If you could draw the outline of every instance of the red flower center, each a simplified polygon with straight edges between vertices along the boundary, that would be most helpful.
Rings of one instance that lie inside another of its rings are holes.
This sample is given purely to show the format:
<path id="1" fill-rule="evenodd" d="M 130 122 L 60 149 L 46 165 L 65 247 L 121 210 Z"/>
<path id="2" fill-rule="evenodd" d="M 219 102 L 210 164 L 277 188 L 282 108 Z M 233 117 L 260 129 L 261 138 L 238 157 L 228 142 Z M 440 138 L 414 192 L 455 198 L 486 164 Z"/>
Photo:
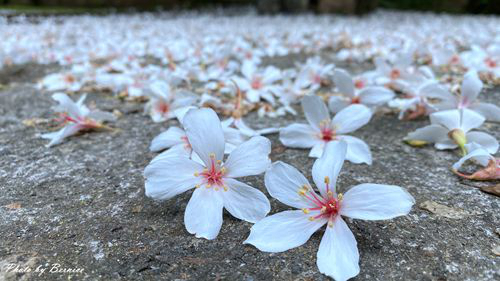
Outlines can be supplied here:
<path id="1" fill-rule="evenodd" d="M 254 77 L 251 83 L 251 87 L 256 90 L 261 89 L 263 85 L 262 80 L 260 77 Z"/>
<path id="2" fill-rule="evenodd" d="M 392 69 L 390 73 L 390 78 L 393 79 L 398 79 L 401 75 L 400 70 L 398 69 Z"/>
<path id="3" fill-rule="evenodd" d="M 333 221 L 333 220 L 339 213 L 341 205 L 342 195 L 343 194 L 339 194 L 337 198 L 330 188 L 330 182 L 329 177 L 325 177 L 326 193 L 326 197 L 322 197 L 321 195 L 317 195 L 315 191 L 310 187 L 306 185 L 299 188 L 299 194 L 306 200 L 312 203 L 315 207 L 303 209 L 303 212 L 307 214 L 311 211 L 319 211 L 319 214 L 312 216 L 309 219 L 312 221 L 321 218 L 329 220 L 329 226 Z"/>
<path id="4" fill-rule="evenodd" d="M 356 80 L 354 84 L 355 88 L 360 89 L 364 87 L 365 85 L 364 81 L 360 80 Z"/>
<path id="5" fill-rule="evenodd" d="M 202 176 L 203 180 L 202 184 L 205 184 L 205 187 L 208 188 L 214 186 L 215 190 L 218 190 L 221 186 L 226 192 L 228 188 L 224 186 L 223 177 L 227 170 L 223 167 L 221 167 L 221 160 L 215 160 L 215 154 L 210 154 L 211 163 L 210 167 L 206 168 L 200 173 L 195 173 L 195 176 Z"/>
<path id="6" fill-rule="evenodd" d="M 161 113 L 162 114 L 166 114 L 169 110 L 169 104 L 165 103 L 167 102 L 159 101 L 156 105 L 155 107 L 157 112 Z"/>

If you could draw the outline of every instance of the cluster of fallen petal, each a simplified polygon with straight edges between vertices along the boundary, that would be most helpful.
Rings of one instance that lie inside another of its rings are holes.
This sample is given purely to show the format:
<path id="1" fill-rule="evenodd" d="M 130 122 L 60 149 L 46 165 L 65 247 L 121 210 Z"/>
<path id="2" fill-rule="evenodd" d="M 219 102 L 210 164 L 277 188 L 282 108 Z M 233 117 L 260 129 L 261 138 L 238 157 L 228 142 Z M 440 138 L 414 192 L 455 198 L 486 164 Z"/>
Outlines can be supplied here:
<path id="1" fill-rule="evenodd" d="M 352 135 L 371 120 L 373 116 L 392 109 L 399 119 L 410 120 L 429 117 L 431 124 L 408 134 L 404 141 L 419 146 L 431 143 L 439 150 L 461 150 L 462 158 L 452 166 L 452 171 L 460 177 L 475 180 L 490 180 L 500 178 L 500 160 L 494 157 L 500 145 L 494 137 L 482 131 L 485 122 L 500 122 L 500 107 L 478 100 L 484 87 L 498 85 L 500 81 L 498 30 L 498 18 L 440 16 L 429 14 L 378 12 L 361 19 L 337 15 L 334 22 L 323 16 L 267 17 L 254 16 L 230 17 L 192 13 L 177 15 L 166 13 L 159 17 L 149 14 L 46 18 L 36 22 L 24 17 L 0 18 L 0 23 L 10 27 L 0 29 L 0 68 L 22 63 L 59 64 L 61 69 L 44 77 L 36 84 L 41 93 L 52 92 L 61 127 L 57 132 L 42 134 L 52 146 L 79 132 L 108 127 L 103 123 L 116 121 L 116 115 L 87 107 L 84 102 L 87 93 L 104 92 L 127 103 L 140 103 L 150 121 L 171 125 L 152 140 L 149 150 L 157 154 L 144 171 L 146 196 L 163 201 L 194 188 L 185 211 L 184 221 L 187 231 L 197 237 L 215 239 L 221 229 L 224 209 L 237 218 L 254 224 L 246 242 L 265 252 L 280 252 L 302 245 L 322 226 L 327 225 L 316 257 L 319 271 L 338 280 L 346 280 L 359 274 L 359 255 L 354 236 L 341 216 L 369 220 L 384 220 L 408 214 L 415 200 L 403 188 L 391 185 L 363 184 L 352 187 L 343 195 L 337 192 L 336 182 L 344 160 L 357 164 L 371 165 L 373 161 L 369 138 L 363 140 Z M 315 158 L 312 175 L 316 191 L 298 170 L 283 162 L 270 163 L 271 143 L 264 135 L 278 133 L 280 142 L 288 148 L 310 149 L 309 156 Z M 301 210 L 287 211 L 267 216 L 271 205 L 263 192 L 246 184 L 239 178 L 264 174 L 267 193 L 282 203 Z M 244 121 L 249 112 L 257 112 L 258 118 L 272 118 L 285 115 L 298 119 L 304 114 L 306 122 L 294 121 L 282 127 L 253 128 Z M 470 175 L 459 170 L 468 159 L 484 167 Z M 308 57 L 283 66 L 272 61 L 302 55 Z M 346 70 L 348 65 L 367 64 L 373 69 L 363 72 Z M 76 103 L 69 95 L 81 95 Z"/>

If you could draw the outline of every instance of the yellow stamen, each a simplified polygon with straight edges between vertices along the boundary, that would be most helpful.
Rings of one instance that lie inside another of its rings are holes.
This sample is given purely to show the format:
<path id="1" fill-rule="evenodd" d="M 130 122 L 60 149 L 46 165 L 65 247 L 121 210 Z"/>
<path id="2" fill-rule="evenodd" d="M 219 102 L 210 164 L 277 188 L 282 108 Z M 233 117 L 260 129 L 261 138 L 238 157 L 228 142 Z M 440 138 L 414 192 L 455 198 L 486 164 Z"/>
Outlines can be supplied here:
<path id="1" fill-rule="evenodd" d="M 303 208 L 302 211 L 306 214 L 310 213 L 310 210 L 306 208 Z"/>
<path id="2" fill-rule="evenodd" d="M 329 184 L 330 182 L 330 180 L 328 176 L 326 176 L 324 180 L 325 184 Z"/>
<path id="3" fill-rule="evenodd" d="M 221 160 L 217 160 L 216 162 L 219 166 L 222 162 Z"/>
<path id="4" fill-rule="evenodd" d="M 314 221 L 315 220 L 314 217 L 309 217 L 309 221 Z"/>
<path id="5" fill-rule="evenodd" d="M 333 222 L 331 221 L 328 222 L 328 227 L 333 227 Z"/>
<path id="6" fill-rule="evenodd" d="M 343 194 L 341 193 L 338 194 L 338 199 L 339 201 L 343 200 Z"/>
<path id="7" fill-rule="evenodd" d="M 215 153 L 210 153 L 209 156 L 211 159 L 215 159 Z"/>
<path id="8" fill-rule="evenodd" d="M 206 188 L 210 188 L 211 186 L 211 184 L 206 184 L 206 186 L 205 184 Z"/>
<path id="9" fill-rule="evenodd" d="M 199 175 L 198 171 L 197 173 L 196 171 L 194 174 L 195 177 L 198 177 Z"/>
<path id="10" fill-rule="evenodd" d="M 228 187 L 224 186 L 223 185 L 223 190 L 227 192 L 228 191 Z"/>

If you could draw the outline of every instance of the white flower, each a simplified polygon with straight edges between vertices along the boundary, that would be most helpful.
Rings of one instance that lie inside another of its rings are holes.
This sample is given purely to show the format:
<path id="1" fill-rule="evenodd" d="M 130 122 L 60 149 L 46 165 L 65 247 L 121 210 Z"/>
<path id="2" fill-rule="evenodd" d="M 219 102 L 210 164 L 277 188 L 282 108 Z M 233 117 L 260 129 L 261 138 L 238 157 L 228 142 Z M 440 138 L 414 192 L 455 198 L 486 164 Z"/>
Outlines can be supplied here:
<path id="1" fill-rule="evenodd" d="M 302 66 L 297 76 L 295 83 L 298 86 L 303 89 L 308 87 L 312 92 L 320 88 L 323 82 L 324 82 L 328 79 L 332 72 L 335 66 L 334 64 L 322 64 L 320 57 L 314 57 L 307 60 L 304 66 Z"/>
<path id="2" fill-rule="evenodd" d="M 432 96 L 441 99 L 440 103 L 436 105 L 440 110 L 460 108 L 467 108 L 477 112 L 482 115 L 488 120 L 498 122 L 500 122 L 500 107 L 494 104 L 488 103 L 482 103 L 477 100 L 477 97 L 480 93 L 483 87 L 483 84 L 475 71 L 471 71 L 464 76 L 461 87 L 461 93 L 458 97 L 448 92 L 442 92 L 438 95 Z"/>
<path id="3" fill-rule="evenodd" d="M 353 187 L 343 195 L 336 193 L 336 182 L 346 154 L 347 144 L 343 142 L 329 143 L 322 157 L 316 160 L 312 169 L 312 177 L 320 194 L 315 191 L 304 176 L 297 170 L 291 166 L 282 162 L 276 162 L 268 170 L 265 175 L 265 183 L 270 195 L 285 204 L 303 210 L 285 211 L 269 216 L 258 222 L 251 228 L 251 232 L 245 243 L 252 244 L 260 250 L 268 252 L 282 252 L 299 246 L 305 243 L 318 229 L 327 224 L 317 255 L 317 264 L 320 272 L 338 280 L 346 280 L 355 276 L 359 273 L 359 256 L 356 239 L 341 216 L 367 220 L 384 220 L 408 214 L 415 201 L 411 195 L 400 187 L 391 185 L 369 184 L 361 184 Z"/>
<path id="4" fill-rule="evenodd" d="M 218 234 L 222 224 L 222 211 L 225 207 L 234 217 L 251 222 L 255 222 L 263 218 L 270 211 L 270 205 L 268 200 L 262 192 L 242 182 L 235 180 L 235 178 L 260 174 L 266 170 L 270 163 L 268 156 L 271 150 L 271 144 L 269 140 L 261 136 L 254 137 L 237 147 L 223 163 L 225 145 L 224 135 L 219 119 L 213 109 L 191 109 L 184 117 L 183 122 L 188 140 L 192 148 L 202 161 L 203 165 L 186 157 L 171 154 L 161 158 L 155 158 L 145 169 L 144 173 L 146 180 L 145 185 L 146 195 L 151 198 L 165 200 L 196 187 L 186 209 L 184 219 L 185 225 L 188 232 L 207 239 L 214 239 Z"/>
<path id="5" fill-rule="evenodd" d="M 189 95 L 191 94 L 178 93 L 175 95 L 168 84 L 164 82 L 157 81 L 153 83 L 150 87 L 150 91 L 148 92 L 150 99 L 145 106 L 145 110 L 151 117 L 154 122 L 162 122 L 175 117 L 174 111 L 179 108 L 188 106 L 194 103 L 196 97 Z"/>
<path id="6" fill-rule="evenodd" d="M 489 134 L 482 132 L 470 131 L 481 126 L 484 122 L 485 118 L 472 110 L 466 109 L 456 109 L 437 112 L 430 115 L 431 125 L 419 129 L 407 135 L 405 139 L 411 141 L 415 140 L 435 143 L 435 147 L 440 150 L 461 148 L 465 156 L 466 153 L 465 144 L 474 142 L 480 145 L 493 155 L 498 149 L 499 145 L 497 140 Z"/>
<path id="7" fill-rule="evenodd" d="M 436 81 L 429 81 L 420 83 L 416 86 L 411 84 L 404 88 L 405 96 L 404 98 L 397 98 L 389 102 L 389 106 L 400 110 L 398 117 L 400 119 L 404 118 L 410 120 L 427 115 L 435 111 L 436 111 L 435 105 L 429 103 L 429 97 L 434 97 L 448 93 L 447 89 L 446 89 Z"/>
<path id="8" fill-rule="evenodd" d="M 246 95 L 247 100 L 253 103 L 260 102 L 261 97 L 266 100 L 272 104 L 274 104 L 273 90 L 276 86 L 272 84 L 281 79 L 281 74 L 280 70 L 272 66 L 268 66 L 263 70 L 259 70 L 255 64 L 249 61 L 245 61 L 242 66 L 241 71 L 244 77 L 233 77 L 238 86 Z"/>
<path id="9" fill-rule="evenodd" d="M 167 149 L 167 151 L 163 152 L 156 157 L 163 157 L 166 153 L 169 154 L 173 153 L 187 156 L 199 162 L 199 158 L 193 151 L 191 145 L 188 140 L 187 135 L 184 129 L 174 126 L 170 126 L 167 130 L 161 133 L 153 139 L 150 147 L 150 151 L 157 152 Z M 222 127 L 226 144 L 225 145 L 225 153 L 227 154 L 233 151 L 237 147 L 248 139 L 248 137 L 244 135 L 237 129 L 226 126 Z M 184 127 L 183 123 L 183 119 L 186 113 L 191 109 L 197 109 L 193 106 L 186 106 L 178 109 L 174 111 L 174 114 L 177 118 L 180 124 Z"/>
<path id="10" fill-rule="evenodd" d="M 309 154 L 310 157 L 320 157 L 326 144 L 332 141 L 344 140 L 348 144 L 347 155 L 347 160 L 356 163 L 365 163 L 371 165 L 372 161 L 371 153 L 368 145 L 362 140 L 353 136 L 343 135 L 354 131 L 368 123 L 371 118 L 372 114 L 370 109 L 363 105 L 357 104 L 351 105 L 340 111 L 330 120 L 328 109 L 320 97 L 314 95 L 306 96 L 302 99 L 302 107 L 307 120 L 309 124 L 302 124 L 294 123 L 284 128 L 280 129 L 280 140 L 286 146 L 296 148 L 312 148 Z"/>
<path id="11" fill-rule="evenodd" d="M 63 93 L 56 93 L 51 96 L 55 100 L 60 104 L 54 109 L 61 114 L 60 120 L 64 126 L 61 130 L 51 133 L 42 134 L 40 137 L 51 140 L 47 146 L 49 147 L 61 143 L 64 138 L 74 135 L 79 132 L 84 130 L 93 129 L 106 128 L 101 122 L 108 121 L 113 121 L 117 118 L 110 113 L 95 110 L 91 110 L 86 106 L 83 103 L 87 95 L 83 95 L 76 103 Z"/>
<path id="12" fill-rule="evenodd" d="M 383 87 L 375 86 L 370 86 L 366 87 L 362 82 L 354 82 L 353 78 L 344 70 L 340 69 L 336 69 L 333 76 L 334 82 L 338 90 L 343 96 L 332 96 L 329 101 L 329 108 L 335 113 L 341 110 L 351 104 L 362 104 L 372 108 L 383 105 L 389 101 L 394 97 L 394 93 L 390 90 Z"/>
<path id="13" fill-rule="evenodd" d="M 277 133 L 280 129 L 272 127 L 255 130 L 251 128 L 244 122 L 242 118 L 239 118 L 231 117 L 221 122 L 224 128 L 229 128 L 234 127 L 238 130 L 246 137 L 250 137 L 263 135 Z"/>

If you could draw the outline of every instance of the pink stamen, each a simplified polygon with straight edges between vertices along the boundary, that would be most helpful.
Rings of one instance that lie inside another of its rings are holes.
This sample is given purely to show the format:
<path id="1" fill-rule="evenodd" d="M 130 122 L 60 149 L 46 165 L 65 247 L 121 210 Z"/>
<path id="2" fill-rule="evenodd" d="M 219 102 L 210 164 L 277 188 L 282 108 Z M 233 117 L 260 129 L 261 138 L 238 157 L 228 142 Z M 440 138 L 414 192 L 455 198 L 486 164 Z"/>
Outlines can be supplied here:
<path id="1" fill-rule="evenodd" d="M 214 158 L 211 158 L 211 162 L 210 169 L 206 170 L 200 174 L 205 178 L 207 184 L 211 185 L 222 186 L 223 186 L 223 175 L 224 173 L 222 169 L 218 169 L 218 164 L 216 163 Z"/>

